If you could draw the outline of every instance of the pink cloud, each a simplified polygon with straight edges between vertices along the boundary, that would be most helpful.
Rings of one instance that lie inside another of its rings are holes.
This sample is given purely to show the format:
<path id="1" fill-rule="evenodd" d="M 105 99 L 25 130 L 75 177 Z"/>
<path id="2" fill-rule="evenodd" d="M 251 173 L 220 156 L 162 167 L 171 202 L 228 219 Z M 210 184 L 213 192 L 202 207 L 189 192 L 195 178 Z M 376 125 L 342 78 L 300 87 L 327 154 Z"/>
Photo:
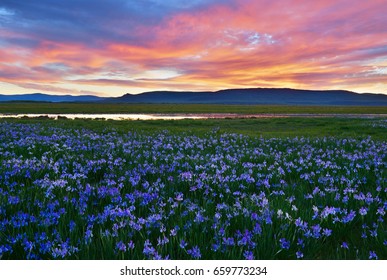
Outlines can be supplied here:
<path id="1" fill-rule="evenodd" d="M 40 38 L 39 44 L 31 48 L 7 45 L 0 49 L 0 81 L 29 84 L 64 82 L 80 86 L 117 86 L 122 88 L 122 93 L 129 91 L 131 87 L 147 89 L 151 88 L 186 89 L 212 89 L 260 86 L 282 87 L 287 86 L 315 89 L 328 89 L 341 88 L 354 89 L 371 87 L 376 83 L 383 85 L 387 94 L 386 73 L 369 71 L 378 61 L 387 59 L 387 2 L 378 0 L 369 1 L 299 0 L 275 1 L 259 0 L 219 1 L 200 9 L 183 9 L 162 18 L 155 24 L 139 24 L 132 29 L 122 29 L 123 38 L 115 39 L 111 37 L 101 38 L 89 44 L 84 41 L 64 41 Z M 179 76 L 163 79 L 138 79 L 142 72 L 172 70 Z M 28 35 L 9 30 L 5 32 L 7 37 L 22 37 L 33 40 Z M 124 40 L 129 33 L 138 40 Z"/>

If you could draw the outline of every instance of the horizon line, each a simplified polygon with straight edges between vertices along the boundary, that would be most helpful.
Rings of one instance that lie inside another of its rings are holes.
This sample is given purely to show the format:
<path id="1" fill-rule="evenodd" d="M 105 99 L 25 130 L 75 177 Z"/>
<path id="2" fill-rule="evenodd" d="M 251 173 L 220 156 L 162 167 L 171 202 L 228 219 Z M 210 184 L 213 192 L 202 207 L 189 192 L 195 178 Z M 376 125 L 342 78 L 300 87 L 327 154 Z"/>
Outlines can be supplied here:
<path id="1" fill-rule="evenodd" d="M 161 89 L 146 91 L 135 93 L 126 92 L 121 95 L 113 96 L 101 96 L 91 92 L 91 93 L 78 94 L 70 93 L 48 93 L 44 92 L 10 93 L 0 93 L 0 95 L 7 96 L 13 96 L 28 95 L 39 94 L 53 96 L 75 96 L 73 97 L 91 96 L 101 98 L 117 98 L 122 97 L 126 95 L 131 95 L 135 96 L 147 93 L 166 92 L 175 93 L 183 92 L 188 93 L 215 93 L 224 91 L 237 90 L 252 90 L 256 89 L 267 90 L 286 90 L 303 91 L 326 92 L 339 91 L 353 93 L 362 95 L 366 94 L 379 95 L 387 95 L 387 93 L 377 92 L 361 92 L 345 89 L 307 89 L 301 88 L 279 87 L 245 87 L 247 88 L 239 87 L 234 88 L 227 88 L 216 90 L 177 90 Z"/>

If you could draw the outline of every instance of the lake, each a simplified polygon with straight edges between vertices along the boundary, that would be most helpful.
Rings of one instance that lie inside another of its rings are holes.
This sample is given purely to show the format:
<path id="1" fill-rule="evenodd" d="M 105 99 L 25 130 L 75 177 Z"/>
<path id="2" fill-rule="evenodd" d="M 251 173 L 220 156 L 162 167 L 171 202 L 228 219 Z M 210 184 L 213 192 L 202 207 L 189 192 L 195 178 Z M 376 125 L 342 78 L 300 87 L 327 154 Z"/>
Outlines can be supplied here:
<path id="1" fill-rule="evenodd" d="M 197 113 L 195 114 L 0 114 L 0 118 L 39 118 L 46 117 L 54 119 L 62 118 L 73 119 L 94 119 L 117 120 L 170 120 L 193 119 L 237 118 L 276 118 L 299 117 L 311 118 L 312 117 L 332 117 L 355 118 L 364 118 L 387 117 L 387 114 L 243 114 L 221 113 L 215 113 L 211 114 L 205 113 Z"/>
<path id="2" fill-rule="evenodd" d="M 149 114 L 0 114 L 0 118 L 21 118 L 26 117 L 33 118 L 46 117 L 54 119 L 62 118 L 75 119 L 96 119 L 117 120 L 168 120 L 191 119 L 201 119 L 206 117 L 195 115 L 171 115 Z"/>

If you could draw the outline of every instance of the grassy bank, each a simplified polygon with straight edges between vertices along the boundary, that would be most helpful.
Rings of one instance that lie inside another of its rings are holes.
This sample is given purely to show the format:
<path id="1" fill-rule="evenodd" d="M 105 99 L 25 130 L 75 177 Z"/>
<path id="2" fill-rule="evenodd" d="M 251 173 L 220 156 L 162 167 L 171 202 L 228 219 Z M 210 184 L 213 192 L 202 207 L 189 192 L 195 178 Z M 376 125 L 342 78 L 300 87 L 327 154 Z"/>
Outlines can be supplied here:
<path id="1" fill-rule="evenodd" d="M 387 106 L 372 106 L 368 107 L 360 106 L 289 106 L 267 105 L 219 105 L 197 104 L 111 104 L 89 103 L 37 103 L 33 102 L 19 103 L 9 102 L 11 103 L 0 103 L 0 113 L 4 114 L 7 113 L 11 114 L 28 113 L 42 114 L 75 113 L 158 113 L 164 114 L 173 113 L 225 113 L 248 114 L 339 114 L 387 114 Z"/>
<path id="2" fill-rule="evenodd" d="M 167 130 L 173 133 L 179 133 L 184 132 L 197 135 L 201 135 L 209 132 L 213 130 L 218 130 L 222 132 L 243 134 L 247 136 L 260 137 L 294 137 L 298 136 L 311 137 L 320 137 L 333 136 L 343 138 L 347 137 L 364 138 L 370 136 L 375 139 L 383 140 L 387 139 L 387 123 L 386 119 L 367 119 L 345 118 L 292 118 L 234 119 L 180 120 L 163 120 L 131 121 L 95 120 L 86 120 L 80 119 L 72 120 L 66 119 L 54 120 L 48 119 L 13 119 L 1 120 L 1 122 L 32 123 L 40 123 L 50 126 L 58 126 L 68 128 L 85 128 L 100 131 L 107 129 L 113 129 L 123 133 L 134 131 L 140 132 L 151 133 Z"/>

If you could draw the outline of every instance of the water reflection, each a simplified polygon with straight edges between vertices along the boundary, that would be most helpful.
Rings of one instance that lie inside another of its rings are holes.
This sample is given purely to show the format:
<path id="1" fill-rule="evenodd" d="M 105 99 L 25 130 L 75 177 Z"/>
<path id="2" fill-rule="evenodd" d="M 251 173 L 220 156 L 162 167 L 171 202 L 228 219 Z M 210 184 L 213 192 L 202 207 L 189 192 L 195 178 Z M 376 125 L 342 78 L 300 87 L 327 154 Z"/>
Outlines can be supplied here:
<path id="1" fill-rule="evenodd" d="M 201 113 L 197 114 L 0 114 L 0 118 L 46 118 L 57 119 L 61 118 L 74 119 L 93 119 L 116 120 L 170 120 L 193 119 L 223 119 L 228 118 L 232 119 L 239 118 L 277 118 L 300 117 L 305 118 L 328 117 L 353 118 L 383 118 L 387 117 L 387 114 L 245 114 L 223 113 L 213 113 L 209 114 Z"/>
<path id="2" fill-rule="evenodd" d="M 169 120 L 192 119 L 203 119 L 208 118 L 208 116 L 202 115 L 187 114 L 181 115 L 177 114 L 172 115 L 152 114 L 0 114 L 0 118 L 26 118 L 24 117 L 33 118 L 41 118 L 45 117 L 55 119 L 61 118 L 76 119 L 95 119 L 118 120 Z"/>

